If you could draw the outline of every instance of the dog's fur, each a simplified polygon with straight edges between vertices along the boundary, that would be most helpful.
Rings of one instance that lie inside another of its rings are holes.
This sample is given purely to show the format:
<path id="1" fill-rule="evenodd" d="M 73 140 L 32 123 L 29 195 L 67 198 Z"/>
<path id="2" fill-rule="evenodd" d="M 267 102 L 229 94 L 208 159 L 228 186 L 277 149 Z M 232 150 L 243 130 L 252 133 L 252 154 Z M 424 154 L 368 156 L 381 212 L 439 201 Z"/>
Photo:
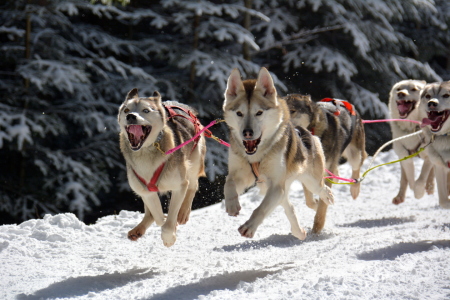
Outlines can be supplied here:
<path id="1" fill-rule="evenodd" d="M 319 234 L 325 223 L 327 207 L 335 201 L 330 189 L 325 185 L 322 178 L 325 165 L 323 152 L 319 139 L 313 136 L 305 129 L 299 126 L 296 130 L 290 120 L 288 108 L 284 100 L 278 97 L 272 78 L 267 69 L 261 68 L 257 80 L 241 80 L 241 76 L 238 70 L 234 69 L 228 79 L 223 108 L 225 120 L 230 130 L 229 170 L 224 188 L 226 211 L 230 216 L 237 216 L 241 208 L 238 197 L 247 188 L 253 185 L 257 176 L 257 185 L 260 189 L 261 194 L 265 195 L 260 205 L 252 214 L 249 220 L 237 229 L 243 237 L 253 237 L 258 227 L 269 214 L 279 205 L 283 207 L 291 226 L 291 231 L 293 235 L 302 240 L 306 237 L 306 231 L 299 225 L 295 210 L 288 197 L 289 189 L 294 180 L 299 180 L 310 190 L 320 197 L 312 231 Z M 251 164 L 259 164 L 259 174 L 253 174 Z"/>
<path id="2" fill-rule="evenodd" d="M 390 91 L 389 104 L 389 109 L 391 118 L 396 119 L 407 119 L 420 121 L 418 108 L 420 100 L 420 92 L 426 84 L 426 81 L 412 80 L 404 80 L 395 84 Z M 427 167 L 423 168 L 418 179 L 418 187 L 415 189 L 415 184 L 414 163 L 413 159 L 409 159 L 400 162 L 401 168 L 400 188 L 398 194 L 392 201 L 395 204 L 399 204 L 405 201 L 406 190 L 408 186 L 413 189 L 416 198 L 421 198 L 426 190 L 428 194 L 432 194 L 434 189 L 434 176 L 433 171 L 427 173 Z M 393 148 L 399 158 L 403 158 L 417 151 L 423 145 L 423 135 L 417 135 L 394 142 Z M 393 139 L 401 137 L 416 132 L 421 128 L 416 123 L 394 121 L 390 123 Z M 424 160 L 425 165 L 429 163 L 426 158 L 426 154 L 422 153 L 421 156 Z"/>
<path id="3" fill-rule="evenodd" d="M 156 91 L 151 98 L 139 97 L 137 89 L 133 89 L 128 94 L 125 101 L 120 107 L 118 117 L 120 129 L 120 148 L 126 161 L 127 176 L 131 189 L 141 197 L 144 203 L 145 213 L 143 220 L 133 229 L 128 234 L 129 239 L 136 240 L 142 236 L 153 222 L 162 227 L 161 237 L 165 246 L 170 247 L 175 243 L 177 222 L 184 225 L 188 220 L 193 199 L 198 188 L 198 176 L 204 176 L 205 141 L 203 135 L 194 149 L 194 141 L 168 156 L 162 153 L 177 146 L 193 137 L 196 129 L 191 121 L 183 117 L 175 117 L 168 119 L 165 105 L 176 105 L 196 113 L 192 108 L 177 102 L 167 101 L 162 103 L 160 94 Z M 144 184 L 138 179 L 135 172 L 147 182 L 151 180 L 156 169 L 165 161 L 165 165 L 157 184 L 160 193 L 172 191 L 166 220 L 164 215 L 159 197 L 157 192 L 150 192 Z M 142 125 L 142 131 L 132 131 L 130 125 Z M 184 111 L 179 110 L 179 114 L 187 115 Z M 159 144 L 160 150 L 155 142 Z M 137 136 L 133 137 L 134 132 Z M 140 138 L 141 142 L 137 144 Z M 138 141 L 134 141 L 137 137 Z"/>
<path id="4" fill-rule="evenodd" d="M 450 209 L 450 202 L 449 198 L 450 190 L 450 120 L 448 119 L 450 114 L 450 81 L 439 83 L 435 83 L 427 84 L 423 89 L 421 93 L 421 99 L 419 108 L 420 116 L 424 118 L 422 122 L 423 130 L 425 137 L 425 141 L 430 144 L 425 147 L 425 151 L 431 164 L 423 167 L 431 169 L 434 166 L 435 175 L 439 199 L 439 205 L 443 208 Z"/>
<path id="5" fill-rule="evenodd" d="M 325 156 L 326 164 L 326 168 L 336 175 L 338 174 L 338 167 L 341 156 L 346 158 L 352 168 L 352 178 L 359 179 L 361 167 L 367 156 L 365 149 L 365 136 L 364 127 L 360 115 L 352 105 L 355 115 L 351 115 L 348 109 L 340 105 L 336 105 L 330 102 L 313 102 L 310 96 L 304 95 L 292 94 L 282 98 L 285 99 L 290 110 L 291 122 L 296 126 L 301 126 L 307 129 L 320 138 Z M 351 185 L 350 189 L 353 200 L 358 197 L 360 190 L 360 182 Z M 314 203 L 312 199 L 312 195 L 304 186 L 306 202 L 308 206 Z M 331 183 L 327 182 L 325 183 L 331 187 Z M 339 115 L 336 115 L 337 110 L 339 110 Z"/>

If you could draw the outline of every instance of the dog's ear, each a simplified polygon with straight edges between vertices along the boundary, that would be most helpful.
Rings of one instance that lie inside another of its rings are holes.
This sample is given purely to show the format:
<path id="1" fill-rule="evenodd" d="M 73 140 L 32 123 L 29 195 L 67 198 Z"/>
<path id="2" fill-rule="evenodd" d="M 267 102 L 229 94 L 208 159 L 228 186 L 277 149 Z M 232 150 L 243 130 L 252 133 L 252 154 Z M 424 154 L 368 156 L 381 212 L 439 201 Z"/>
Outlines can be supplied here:
<path id="1" fill-rule="evenodd" d="M 277 95 L 277 94 L 272 77 L 266 68 L 262 67 L 260 70 L 257 81 L 255 86 L 255 90 L 262 90 L 264 97 L 268 97 L 267 98 L 275 96 L 275 100 Z"/>
<path id="2" fill-rule="evenodd" d="M 157 91 L 155 90 L 152 97 L 157 97 L 161 98 L 161 94 Z"/>
<path id="3" fill-rule="evenodd" d="M 127 95 L 126 100 L 127 100 L 131 99 L 135 97 L 139 97 L 138 94 L 138 90 L 137 88 L 133 88 L 132 91 L 131 89 Z"/>
<path id="4" fill-rule="evenodd" d="M 238 69 L 236 68 L 234 69 L 233 69 L 228 79 L 227 83 L 227 87 L 225 93 L 225 102 L 228 99 L 236 97 L 238 92 L 244 90 L 244 87 L 241 79 L 241 75 Z"/>

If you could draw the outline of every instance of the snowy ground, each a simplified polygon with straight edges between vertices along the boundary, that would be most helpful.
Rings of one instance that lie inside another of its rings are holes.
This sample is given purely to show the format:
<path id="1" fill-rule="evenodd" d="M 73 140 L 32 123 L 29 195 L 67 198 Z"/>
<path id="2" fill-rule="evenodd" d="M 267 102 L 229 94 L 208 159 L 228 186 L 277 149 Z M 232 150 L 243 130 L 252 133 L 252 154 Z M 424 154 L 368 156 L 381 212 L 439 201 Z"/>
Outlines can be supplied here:
<path id="1" fill-rule="evenodd" d="M 0 225 L 0 299 L 155 299 L 162 300 L 187 299 L 450 299 L 450 211 L 438 208 L 437 192 L 417 201 L 408 190 L 406 203 L 398 206 L 391 204 L 399 185 L 399 164 L 378 168 L 367 175 L 358 200 L 351 200 L 347 185 L 333 186 L 336 202 L 329 210 L 325 231 L 319 235 L 309 235 L 305 241 L 300 241 L 289 234 L 289 223 L 280 207 L 259 227 L 255 238 L 248 240 L 239 235 L 237 229 L 249 216 L 261 199 L 253 189 L 241 197 L 242 213 L 237 218 L 227 217 L 222 203 L 194 211 L 187 225 L 179 226 L 177 242 L 172 248 L 165 248 L 160 239 L 160 229 L 153 225 L 144 237 L 137 242 L 128 241 L 125 234 L 141 220 L 142 214 L 123 210 L 119 215 L 103 217 L 96 224 L 88 226 L 81 222 L 72 214 L 47 215 L 43 220 L 30 220 L 18 225 Z M 300 185 L 296 183 L 291 193 L 303 226 L 311 230 L 314 212 L 306 207 Z M 395 154 L 391 151 L 377 157 L 376 164 L 396 159 Z M 340 175 L 349 176 L 351 170 L 343 164 Z"/>

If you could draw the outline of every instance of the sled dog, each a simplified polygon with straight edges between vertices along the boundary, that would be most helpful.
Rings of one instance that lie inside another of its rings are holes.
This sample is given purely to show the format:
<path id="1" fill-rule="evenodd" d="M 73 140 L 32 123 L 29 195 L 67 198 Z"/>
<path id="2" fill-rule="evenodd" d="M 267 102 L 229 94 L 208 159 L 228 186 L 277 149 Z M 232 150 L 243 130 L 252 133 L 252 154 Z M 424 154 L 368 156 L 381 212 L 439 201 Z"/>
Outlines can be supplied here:
<path id="1" fill-rule="evenodd" d="M 420 116 L 423 117 L 422 124 L 426 143 L 432 142 L 425 147 L 425 151 L 431 164 L 424 164 L 423 168 L 428 168 L 425 172 L 429 170 L 434 166 L 435 175 L 437 186 L 439 201 L 439 205 L 443 208 L 450 209 L 450 202 L 449 198 L 450 186 L 450 123 L 449 119 L 450 111 L 450 80 L 446 82 L 427 84 L 421 92 L 421 99 L 419 108 Z"/>
<path id="2" fill-rule="evenodd" d="M 257 80 L 253 79 L 242 81 L 239 69 L 233 69 L 228 79 L 223 107 L 225 120 L 230 130 L 230 146 L 228 162 L 229 171 L 224 188 L 226 212 L 231 216 L 237 216 L 241 208 L 238 197 L 247 188 L 256 183 L 264 197 L 259 207 L 254 210 L 249 220 L 240 226 L 238 230 L 242 236 L 249 238 L 253 237 L 258 227 L 269 214 L 279 205 L 283 207 L 291 226 L 291 233 L 298 238 L 303 240 L 306 236 L 306 231 L 299 225 L 295 210 L 288 197 L 289 189 L 294 180 L 299 180 L 311 191 L 320 197 L 314 221 L 312 232 L 319 233 L 324 226 L 328 204 L 334 204 L 334 199 L 331 191 L 324 183 L 322 178 L 325 165 L 322 147 L 318 138 L 313 136 L 305 129 L 299 126 L 296 130 L 290 120 L 288 108 L 285 101 L 278 96 L 271 76 L 266 68 L 261 68 Z"/>
<path id="3" fill-rule="evenodd" d="M 161 237 L 165 246 L 170 247 L 175 243 L 177 223 L 184 224 L 188 221 L 194 196 L 198 188 L 198 176 L 204 176 L 205 141 L 203 135 L 170 155 L 164 155 L 165 152 L 192 138 L 200 126 L 194 110 L 186 105 L 173 101 L 161 102 L 161 96 L 156 90 L 152 97 L 139 97 L 137 89 L 132 89 L 119 109 L 118 118 L 120 129 L 120 148 L 126 162 L 127 176 L 130 186 L 135 193 L 141 197 L 144 203 L 145 213 L 141 222 L 134 228 L 128 232 L 128 238 L 134 241 L 141 237 L 153 222 L 162 227 Z M 164 215 L 158 193 L 165 193 L 171 191 L 171 198 L 166 219 Z"/>
<path id="4" fill-rule="evenodd" d="M 408 119 L 416 121 L 420 121 L 418 108 L 420 101 L 420 93 L 426 83 L 425 81 L 413 80 L 404 80 L 395 84 L 390 91 L 389 100 L 389 108 L 391 119 Z M 428 168 L 422 169 L 418 179 L 418 187 L 415 188 L 414 162 L 412 158 L 400 162 L 401 169 L 400 186 L 398 194 L 392 201 L 395 204 L 399 204 L 405 201 L 406 192 L 408 185 L 414 192 L 416 198 L 421 198 L 424 194 L 426 189 L 428 194 L 432 194 L 434 190 L 434 174 L 432 170 L 431 173 L 424 172 Z M 419 135 L 399 140 L 393 143 L 393 149 L 400 159 L 418 151 L 423 142 L 423 135 Z M 417 123 L 393 121 L 390 124 L 393 139 L 394 139 L 419 131 L 420 127 Z M 429 163 L 426 158 L 426 155 L 421 154 L 425 164 Z"/>
<path id="5" fill-rule="evenodd" d="M 301 126 L 307 129 L 313 134 L 320 138 L 325 156 L 326 168 L 337 175 L 339 163 L 341 156 L 345 157 L 352 168 L 352 178 L 359 179 L 361 167 L 367 155 L 365 148 L 365 135 L 364 128 L 361 117 L 352 104 L 346 101 L 326 98 L 319 102 L 313 102 L 310 96 L 296 94 L 292 94 L 282 98 L 285 99 L 290 110 L 291 122 L 296 126 Z M 358 197 L 360 190 L 360 182 L 351 185 L 350 190 L 354 200 Z M 308 206 L 315 203 L 312 199 L 312 195 L 304 186 L 306 202 Z M 325 183 L 331 187 L 331 183 L 327 182 Z"/>

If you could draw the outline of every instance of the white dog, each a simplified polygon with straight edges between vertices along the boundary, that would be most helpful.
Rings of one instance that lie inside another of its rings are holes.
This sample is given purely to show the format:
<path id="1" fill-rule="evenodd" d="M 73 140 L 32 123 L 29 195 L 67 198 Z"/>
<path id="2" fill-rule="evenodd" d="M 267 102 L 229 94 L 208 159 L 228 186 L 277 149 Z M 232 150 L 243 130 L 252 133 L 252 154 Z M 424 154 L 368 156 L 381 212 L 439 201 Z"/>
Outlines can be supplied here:
<path id="1" fill-rule="evenodd" d="M 390 92 L 389 107 L 391 118 L 396 119 L 407 119 L 415 121 L 421 121 L 419 114 L 418 108 L 420 100 L 420 92 L 426 84 L 425 81 L 413 80 L 404 80 L 395 84 Z M 433 170 L 429 171 L 427 167 L 421 171 L 419 178 L 417 179 L 419 183 L 417 188 L 415 188 L 414 162 L 412 158 L 401 162 L 401 175 L 399 192 L 392 202 L 395 204 L 399 204 L 405 201 L 405 196 L 408 185 L 412 189 L 414 189 L 416 198 L 421 198 L 426 190 L 428 194 L 432 194 L 434 190 L 434 177 Z M 423 144 L 423 135 L 419 135 L 410 137 L 394 142 L 393 148 L 399 158 L 403 158 L 418 151 Z M 390 123 L 393 139 L 401 137 L 415 132 L 420 130 L 420 126 L 412 122 L 404 122 L 394 121 Z M 426 155 L 421 154 L 425 164 L 429 163 L 426 158 Z"/>

